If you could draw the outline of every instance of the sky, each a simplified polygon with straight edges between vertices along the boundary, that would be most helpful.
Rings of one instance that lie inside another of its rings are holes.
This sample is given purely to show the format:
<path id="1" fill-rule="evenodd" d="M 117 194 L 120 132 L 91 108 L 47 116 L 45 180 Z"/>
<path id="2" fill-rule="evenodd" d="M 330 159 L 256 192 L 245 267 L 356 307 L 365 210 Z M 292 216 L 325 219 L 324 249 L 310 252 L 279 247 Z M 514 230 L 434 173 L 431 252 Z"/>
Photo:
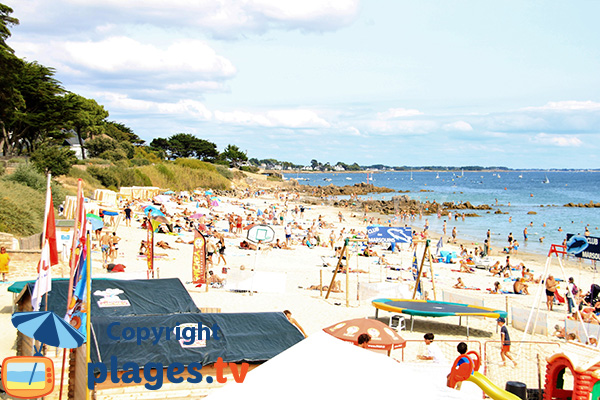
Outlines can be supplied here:
<path id="1" fill-rule="evenodd" d="M 271 158 L 306 165 L 311 161 L 393 165 L 504 166 L 511 168 L 600 168 L 600 23 L 600 2 L 591 0 L 565 1 L 549 0 L 486 2 L 478 0 L 449 1 L 359 0 L 170 0 L 0 0 L 12 8 L 19 21 L 8 42 L 18 56 L 56 69 L 56 76 L 67 90 L 98 101 L 110 114 L 109 120 L 124 123 L 145 141 L 185 132 L 215 143 L 221 151 L 231 143 L 258 159 Z"/>

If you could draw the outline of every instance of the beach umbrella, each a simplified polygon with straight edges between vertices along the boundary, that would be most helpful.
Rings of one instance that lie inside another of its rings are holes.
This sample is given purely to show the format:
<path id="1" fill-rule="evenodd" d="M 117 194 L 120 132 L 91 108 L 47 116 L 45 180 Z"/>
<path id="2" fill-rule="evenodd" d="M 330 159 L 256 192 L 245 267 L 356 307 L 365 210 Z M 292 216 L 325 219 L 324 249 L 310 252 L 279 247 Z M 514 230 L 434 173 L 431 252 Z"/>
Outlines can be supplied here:
<path id="1" fill-rule="evenodd" d="M 68 323 L 51 311 L 39 311 L 37 312 L 21 312 L 13 314 L 11 320 L 15 328 L 25 335 L 50 346 L 62 348 L 76 348 L 82 345 L 85 341 L 85 336 L 79 332 Z"/>
<path id="2" fill-rule="evenodd" d="M 159 211 L 161 210 L 157 207 L 153 205 L 148 205 L 150 206 L 146 206 L 143 211 L 144 211 L 144 215 L 145 214 L 149 213 L 147 212 L 153 210 Z"/>
<path id="3" fill-rule="evenodd" d="M 92 226 L 92 230 L 96 231 L 94 230 L 102 229 L 104 225 L 104 223 L 103 219 L 98 216 L 94 214 L 89 213 L 85 215 L 87 219 L 91 224 Z"/>
<path id="4" fill-rule="evenodd" d="M 161 223 L 169 224 L 170 223 L 168 219 L 164 216 L 159 215 L 151 218 L 153 219 L 153 220 L 158 222 Z"/>
<path id="5" fill-rule="evenodd" d="M 163 216 L 163 217 L 165 216 L 163 212 L 155 208 L 154 209 L 150 209 L 147 211 L 145 211 L 145 214 L 148 215 L 148 214 L 152 217 Z"/>
<path id="6" fill-rule="evenodd" d="M 212 190 L 208 190 L 204 192 L 206 193 L 204 194 L 208 195 L 212 195 L 213 194 Z"/>
<path id="7" fill-rule="evenodd" d="M 106 216 L 117 216 L 119 213 L 116 211 L 103 210 L 103 214 Z"/>
<path id="8" fill-rule="evenodd" d="M 175 192 L 170 190 L 163 193 L 165 195 L 170 195 L 175 194 Z"/>
<path id="9" fill-rule="evenodd" d="M 405 347 L 406 341 L 393 330 L 383 323 L 377 320 L 364 318 L 343 321 L 323 329 L 327 333 L 341 340 L 357 344 L 360 335 L 366 333 L 370 335 L 371 339 L 368 344 L 367 348 L 373 349 L 390 351 L 394 349 Z"/>

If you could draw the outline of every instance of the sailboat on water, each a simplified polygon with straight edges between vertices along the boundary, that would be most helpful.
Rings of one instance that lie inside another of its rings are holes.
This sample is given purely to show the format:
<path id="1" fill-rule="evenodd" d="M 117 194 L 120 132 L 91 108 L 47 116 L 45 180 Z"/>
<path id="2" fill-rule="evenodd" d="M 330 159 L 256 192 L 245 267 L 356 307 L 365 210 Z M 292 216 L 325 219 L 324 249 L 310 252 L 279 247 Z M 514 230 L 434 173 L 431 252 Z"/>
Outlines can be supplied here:
<path id="1" fill-rule="evenodd" d="M 412 182 L 413 179 L 412 170 L 411 168 L 410 175 L 410 179 Z"/>
<path id="2" fill-rule="evenodd" d="M 547 174 L 545 174 L 545 178 L 543 182 L 541 183 L 547 184 L 551 183 L 550 182 L 547 176 Z"/>
<path id="3" fill-rule="evenodd" d="M 436 176 L 436 179 L 439 179 L 440 178 L 439 173 L 439 171 Z"/>

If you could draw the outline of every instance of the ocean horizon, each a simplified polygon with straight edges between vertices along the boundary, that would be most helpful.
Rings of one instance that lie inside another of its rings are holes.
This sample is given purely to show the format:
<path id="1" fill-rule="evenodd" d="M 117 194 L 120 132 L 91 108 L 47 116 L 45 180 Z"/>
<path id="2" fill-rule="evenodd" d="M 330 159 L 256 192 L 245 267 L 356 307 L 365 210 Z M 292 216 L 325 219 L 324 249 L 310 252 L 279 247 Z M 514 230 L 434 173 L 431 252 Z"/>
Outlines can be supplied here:
<path id="1" fill-rule="evenodd" d="M 455 202 L 469 202 L 474 205 L 488 204 L 493 210 L 456 210 L 467 213 L 476 213 L 479 217 L 466 217 L 463 222 L 461 218 L 449 220 L 445 217 L 439 218 L 435 215 L 424 216 L 410 224 L 414 229 L 422 230 L 427 219 L 432 230 L 441 234 L 444 220 L 447 221 L 447 236 L 456 226 L 459 238 L 481 245 L 486 237 L 487 229 L 491 230 L 492 246 L 496 249 L 507 246 L 509 233 L 520 242 L 521 250 L 537 254 L 547 254 L 551 244 L 561 244 L 568 233 L 583 235 L 587 226 L 591 236 L 600 237 L 600 208 L 586 207 L 564 207 L 567 203 L 583 204 L 600 202 L 596 189 L 600 183 L 600 174 L 593 171 L 511 171 L 451 171 L 447 172 L 423 171 L 388 171 L 369 174 L 369 182 L 376 186 L 394 189 L 395 193 L 371 194 L 359 197 L 363 199 L 390 200 L 395 196 L 405 195 L 418 201 Z M 347 172 L 312 173 L 283 173 L 285 179 L 300 179 L 299 183 L 314 186 L 326 186 L 330 184 L 341 186 L 367 182 L 367 173 Z M 528 240 L 524 241 L 523 231 L 528 228 Z M 393 221 L 392 215 L 384 222 Z M 506 214 L 493 214 L 498 210 Z M 337 196 L 339 200 L 349 196 Z M 397 191 L 409 191 L 404 194 Z"/>

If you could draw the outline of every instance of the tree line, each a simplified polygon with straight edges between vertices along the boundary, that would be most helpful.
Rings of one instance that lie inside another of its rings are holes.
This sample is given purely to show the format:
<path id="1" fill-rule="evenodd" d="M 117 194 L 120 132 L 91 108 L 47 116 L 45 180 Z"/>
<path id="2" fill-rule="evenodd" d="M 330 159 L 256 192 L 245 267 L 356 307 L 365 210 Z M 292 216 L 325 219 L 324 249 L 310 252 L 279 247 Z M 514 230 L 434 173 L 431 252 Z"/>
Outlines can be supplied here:
<path id="1" fill-rule="evenodd" d="M 55 70 L 35 61 L 30 62 L 18 57 L 6 41 L 11 35 L 10 28 L 19 24 L 19 20 L 11 15 L 13 10 L 0 2 L 0 151 L 3 156 L 29 155 L 39 169 L 57 175 L 66 174 L 76 161 L 75 153 L 63 145 L 65 140 L 75 138 L 81 147 L 82 158 L 95 157 L 114 161 L 147 157 L 151 159 L 174 159 L 182 157 L 191 157 L 206 161 L 237 166 L 247 160 L 247 154 L 234 145 L 228 145 L 221 154 L 215 144 L 186 133 L 179 133 L 167 138 L 155 138 L 148 146 L 132 129 L 118 122 L 108 120 L 109 112 L 93 99 L 89 99 L 65 89 L 55 77 Z"/>

